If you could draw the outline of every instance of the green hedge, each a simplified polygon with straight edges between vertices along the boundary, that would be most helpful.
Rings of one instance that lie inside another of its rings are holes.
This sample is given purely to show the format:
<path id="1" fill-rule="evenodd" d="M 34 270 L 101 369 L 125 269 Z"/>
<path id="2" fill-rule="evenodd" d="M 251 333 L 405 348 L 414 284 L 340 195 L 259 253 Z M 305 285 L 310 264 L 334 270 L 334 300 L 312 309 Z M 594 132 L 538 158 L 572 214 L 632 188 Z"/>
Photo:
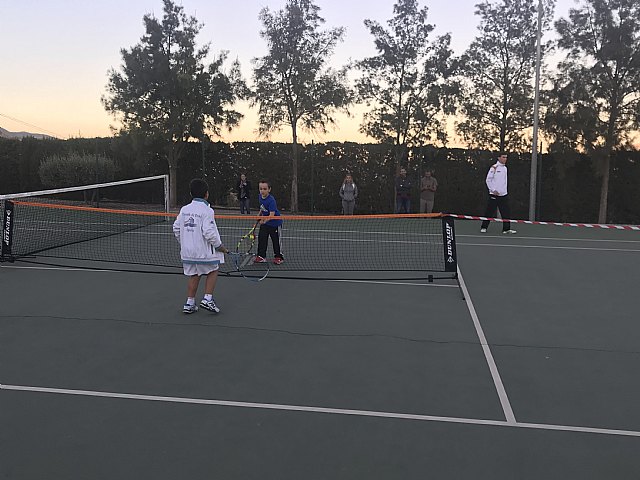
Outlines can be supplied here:
<path id="1" fill-rule="evenodd" d="M 387 213 L 393 211 L 395 166 L 392 149 L 389 145 L 344 143 L 326 143 L 302 146 L 299 168 L 299 205 L 302 212 L 339 213 L 341 208 L 338 192 L 346 171 L 351 172 L 360 192 L 355 213 Z M 178 204 L 189 201 L 188 184 L 192 177 L 204 176 L 210 184 L 211 197 L 215 204 L 224 206 L 240 172 L 244 171 L 256 186 L 260 178 L 270 179 L 279 207 L 289 209 L 291 179 L 290 144 L 266 142 L 205 143 L 204 153 L 200 143 L 192 142 L 184 149 L 178 171 Z M 105 155 L 115 162 L 117 180 L 168 173 L 166 161 L 149 146 L 142 149 L 127 137 L 55 140 L 22 139 L 0 139 L 0 194 L 42 189 L 38 174 L 39 164 L 48 156 L 73 152 Z M 480 150 L 442 149 L 426 146 L 411 149 L 404 164 L 414 184 L 412 207 L 415 212 L 419 205 L 419 179 L 424 168 L 432 168 L 439 184 L 434 210 L 452 213 L 482 215 L 486 202 L 485 175 L 495 158 L 494 153 Z M 600 185 L 592 160 L 585 156 L 562 157 L 546 154 L 541 156 L 540 191 L 539 220 L 552 221 L 593 222 L 597 220 Z M 617 152 L 612 161 L 609 199 L 608 220 L 613 223 L 640 224 L 640 204 L 637 200 L 637 192 L 640 185 L 640 151 Z M 509 156 L 509 190 L 514 218 L 528 218 L 530 154 Z"/>

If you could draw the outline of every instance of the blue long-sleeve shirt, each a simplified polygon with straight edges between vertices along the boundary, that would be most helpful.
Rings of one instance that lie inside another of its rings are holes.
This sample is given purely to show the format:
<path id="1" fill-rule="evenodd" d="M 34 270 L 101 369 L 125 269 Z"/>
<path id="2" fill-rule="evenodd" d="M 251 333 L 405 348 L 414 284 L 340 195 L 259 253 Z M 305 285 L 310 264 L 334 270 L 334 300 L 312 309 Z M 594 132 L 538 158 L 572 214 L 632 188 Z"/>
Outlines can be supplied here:
<path id="1" fill-rule="evenodd" d="M 261 216 L 269 216 L 270 212 L 274 212 L 275 216 L 280 216 L 280 212 L 279 212 L 275 198 L 270 194 L 265 198 L 259 195 L 260 213 Z M 269 220 L 264 224 L 274 227 L 278 227 L 282 225 L 282 218 L 277 220 Z"/>

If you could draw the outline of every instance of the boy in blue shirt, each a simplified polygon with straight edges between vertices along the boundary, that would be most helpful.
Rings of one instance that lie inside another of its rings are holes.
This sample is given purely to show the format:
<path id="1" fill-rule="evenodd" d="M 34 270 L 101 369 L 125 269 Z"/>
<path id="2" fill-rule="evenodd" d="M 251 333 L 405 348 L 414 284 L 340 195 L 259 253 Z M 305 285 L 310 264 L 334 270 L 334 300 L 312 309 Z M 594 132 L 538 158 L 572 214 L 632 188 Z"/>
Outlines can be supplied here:
<path id="1" fill-rule="evenodd" d="M 271 190 L 270 182 L 262 179 L 259 183 L 259 194 L 260 216 L 265 217 L 260 219 L 260 228 L 258 236 L 258 253 L 254 261 L 256 263 L 265 263 L 269 237 L 271 237 L 274 254 L 274 264 L 279 265 L 283 263 L 284 259 L 280 250 L 279 229 L 282 224 L 282 219 L 271 219 L 275 217 L 280 217 L 275 198 L 270 194 Z"/>

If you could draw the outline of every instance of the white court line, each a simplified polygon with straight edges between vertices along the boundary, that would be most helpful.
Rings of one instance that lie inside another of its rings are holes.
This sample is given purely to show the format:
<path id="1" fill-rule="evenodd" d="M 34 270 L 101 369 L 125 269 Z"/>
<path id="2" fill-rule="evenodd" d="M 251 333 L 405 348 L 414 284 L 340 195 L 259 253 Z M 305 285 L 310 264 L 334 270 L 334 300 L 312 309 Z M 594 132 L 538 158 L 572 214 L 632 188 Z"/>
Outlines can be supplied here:
<path id="1" fill-rule="evenodd" d="M 5 269 L 19 269 L 42 270 L 49 270 L 66 271 L 91 272 L 122 273 L 118 270 L 98 269 L 81 268 L 65 267 L 50 267 L 28 266 L 2 265 L 0 265 L 0 268 Z"/>
<path id="2" fill-rule="evenodd" d="M 249 408 L 268 410 L 276 410 L 294 412 L 303 412 L 355 416 L 452 423 L 458 424 L 506 427 L 595 434 L 621 436 L 640 437 L 640 431 L 545 424 L 509 422 L 494 420 L 399 413 L 376 411 L 306 406 L 233 401 L 166 396 L 161 396 L 81 390 L 0 384 L 0 390 L 94 397 L 133 400 L 154 401 L 170 403 L 222 406 L 226 407 Z"/>
<path id="3" fill-rule="evenodd" d="M 164 235 L 173 237 L 174 234 L 170 226 L 160 223 L 143 224 L 125 223 L 83 222 L 83 225 L 93 225 L 104 226 L 107 230 L 82 229 L 78 228 L 70 229 L 66 229 L 63 231 L 108 233 L 114 231 L 108 227 L 119 226 L 155 229 L 160 228 L 165 231 L 157 232 L 141 231 L 136 229 L 127 231 L 120 233 L 130 235 Z M 363 234 L 381 236 L 385 235 L 402 237 L 411 236 L 441 238 L 441 233 L 427 233 L 400 231 L 395 232 L 368 230 L 342 230 L 330 229 L 284 228 L 283 231 L 291 231 L 303 233 L 328 233 L 349 235 L 354 234 Z M 47 226 L 56 225 L 64 226 L 69 225 L 76 226 L 78 222 L 66 222 L 49 221 L 44 222 Z M 247 227 L 234 227 L 219 225 L 218 230 L 246 231 Z M 40 232 L 43 228 L 23 227 L 20 231 L 27 231 Z"/>
<path id="4" fill-rule="evenodd" d="M 569 242 L 573 241 L 578 242 L 591 242 L 628 243 L 640 243 L 640 240 L 627 240 L 605 239 L 572 238 L 537 237 L 512 235 L 514 236 L 506 237 L 510 240 L 543 240 Z M 467 238 L 505 238 L 506 235 L 497 236 L 499 235 L 476 234 L 472 235 L 468 234 L 456 234 L 456 238 L 464 237 Z"/>
<path id="5" fill-rule="evenodd" d="M 527 248 L 550 249 L 575 250 L 596 251 L 630 252 L 640 252 L 640 249 L 623 249 L 607 248 L 585 247 L 576 247 L 554 246 L 530 245 L 518 245 L 502 244 L 480 243 L 468 243 L 456 242 L 459 247 L 459 245 L 470 246 L 482 246 L 506 248 Z"/>
<path id="6" fill-rule="evenodd" d="M 424 240 L 411 241 L 397 240 L 384 240 L 376 238 L 361 239 L 345 238 L 334 238 L 312 237 L 304 237 L 284 235 L 281 238 L 296 240 L 303 240 L 311 242 L 315 241 L 328 242 L 360 243 L 385 243 L 405 245 L 426 245 Z M 431 244 L 433 245 L 442 245 L 441 237 L 438 237 L 439 241 Z"/>
<path id="7" fill-rule="evenodd" d="M 441 238 L 441 233 L 399 232 L 355 230 L 317 229 L 299 228 L 283 229 L 284 232 L 292 231 L 298 233 L 322 233 L 343 234 L 347 235 L 356 234 L 363 234 L 381 236 L 385 235 L 406 237 L 408 236 Z M 507 237 L 513 240 L 535 240 L 591 242 L 636 243 L 640 243 L 640 240 L 569 238 L 539 237 L 524 236 Z M 157 232 L 141 231 L 137 229 L 121 232 L 123 235 L 142 236 L 164 236 L 173 237 L 174 235 L 170 226 L 164 223 L 160 222 L 158 223 L 144 224 L 137 226 L 149 229 L 160 228 L 165 231 Z M 135 224 L 127 223 L 84 222 L 83 225 L 104 225 L 108 227 L 115 226 L 120 226 L 131 227 Z M 462 234 L 458 233 L 456 237 L 475 238 L 500 238 L 499 235 L 484 234 L 480 235 L 476 234 Z M 95 230 L 79 229 L 66 229 L 64 231 L 110 233 L 114 232 L 111 230 Z M 219 225 L 218 230 L 241 231 L 246 231 L 246 227 L 225 226 Z M 76 222 L 68 222 L 49 221 L 43 222 L 47 225 L 69 225 L 76 226 Z M 32 231 L 39 232 L 43 228 L 37 228 L 23 227 L 21 231 Z M 347 241 L 352 239 L 345 238 L 340 240 Z"/>
<path id="8" fill-rule="evenodd" d="M 501 403 L 504 414 L 508 424 L 513 424 L 517 423 L 510 403 L 505 389 L 493 357 L 477 315 L 476 311 L 458 265 L 458 276 L 461 288 L 470 314 L 472 319 L 489 368 Z"/>
<path id="9" fill-rule="evenodd" d="M 332 282 L 355 283 L 370 283 L 374 284 L 395 285 L 421 286 L 434 287 L 459 288 L 456 285 L 447 285 L 431 283 L 415 283 L 405 282 L 397 281 L 399 282 L 389 281 L 361 280 L 337 279 L 328 279 L 327 281 Z M 323 280 L 322 278 L 317 280 Z"/>

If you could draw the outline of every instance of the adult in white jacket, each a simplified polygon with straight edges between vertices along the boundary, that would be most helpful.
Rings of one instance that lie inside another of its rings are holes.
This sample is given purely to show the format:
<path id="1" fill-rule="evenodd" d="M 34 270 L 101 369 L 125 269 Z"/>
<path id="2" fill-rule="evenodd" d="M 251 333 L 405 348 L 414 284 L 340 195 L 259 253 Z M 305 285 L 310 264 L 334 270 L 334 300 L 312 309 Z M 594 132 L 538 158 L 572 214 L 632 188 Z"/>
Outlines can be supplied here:
<path id="1" fill-rule="evenodd" d="M 512 218 L 508 201 L 508 173 L 506 165 L 507 161 L 507 153 L 500 153 L 496 163 L 490 167 L 486 179 L 486 184 L 488 189 L 489 197 L 484 217 L 495 218 L 498 208 L 502 218 L 508 220 L 502 222 L 502 234 L 514 234 L 517 232 L 511 229 L 510 223 L 508 219 Z M 483 220 L 481 227 L 481 233 L 487 232 L 490 220 Z"/>
<path id="2" fill-rule="evenodd" d="M 196 312 L 199 308 L 195 303 L 195 298 L 201 276 L 206 276 L 204 297 L 199 306 L 215 313 L 220 311 L 213 298 L 213 293 L 217 280 L 219 264 L 224 263 L 224 252 L 228 251 L 222 244 L 215 220 L 214 211 L 208 203 L 209 192 L 207 183 L 201 179 L 195 179 L 190 182 L 191 203 L 182 207 L 173 225 L 173 231 L 179 243 L 184 273 L 188 278 L 187 299 L 182 312 L 189 314 Z"/>

